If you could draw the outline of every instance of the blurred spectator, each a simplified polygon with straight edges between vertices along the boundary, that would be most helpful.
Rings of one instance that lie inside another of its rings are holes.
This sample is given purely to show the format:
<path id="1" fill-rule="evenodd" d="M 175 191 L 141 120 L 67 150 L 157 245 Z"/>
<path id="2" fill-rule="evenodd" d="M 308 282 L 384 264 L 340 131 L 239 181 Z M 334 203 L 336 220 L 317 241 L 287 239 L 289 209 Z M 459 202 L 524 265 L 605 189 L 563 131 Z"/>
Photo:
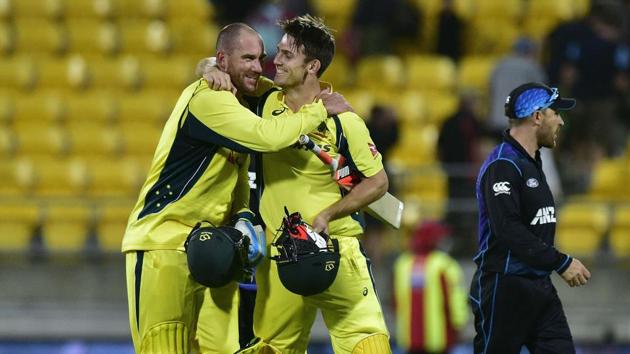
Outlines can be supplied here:
<path id="1" fill-rule="evenodd" d="M 585 99 L 602 98 L 610 97 L 615 91 L 615 79 L 618 73 L 628 69 L 628 59 L 624 57 L 627 50 L 622 42 L 624 9 L 619 1 L 611 0 L 593 2 L 589 15 L 583 19 L 562 24 L 552 31 L 547 40 L 549 55 L 548 71 L 550 83 L 572 91 L 573 95 L 581 101 Z"/>
<path id="2" fill-rule="evenodd" d="M 267 55 L 263 63 L 263 75 L 274 78 L 275 73 L 275 68 L 273 61 L 277 51 L 277 45 L 280 41 L 284 33 L 277 23 L 279 19 L 287 18 L 285 11 L 280 2 L 274 1 L 263 2 L 257 6 L 257 9 L 251 13 L 246 22 L 259 32 L 263 40 L 265 51 Z"/>
<path id="3" fill-rule="evenodd" d="M 260 1 L 254 0 L 210 0 L 216 10 L 216 14 L 215 18 L 218 24 L 222 26 L 235 22 L 244 22 L 246 18 L 258 8 Z"/>
<path id="4" fill-rule="evenodd" d="M 474 246 L 474 230 L 476 230 L 475 191 L 476 175 L 482 158 L 481 149 L 481 143 L 484 133 L 483 128 L 479 121 L 478 111 L 479 99 L 477 92 L 473 91 L 461 92 L 460 99 L 460 105 L 458 111 L 444 122 L 440 131 L 437 144 L 438 157 L 444 170 L 448 176 L 448 203 L 446 215 L 446 221 L 453 229 L 457 247 L 456 252 L 465 251 Z"/>
<path id="5" fill-rule="evenodd" d="M 463 46 L 462 42 L 462 38 L 465 24 L 459 17 L 455 11 L 455 4 L 454 0 L 444 0 L 442 8 L 438 16 L 437 37 L 437 45 L 436 52 L 441 55 L 447 56 L 451 58 L 456 62 L 459 60 Z"/>
<path id="6" fill-rule="evenodd" d="M 395 111 L 390 106 L 374 105 L 371 111 L 367 126 L 374 143 L 382 157 L 383 164 L 389 176 L 389 191 L 394 192 L 396 187 L 395 184 L 395 178 L 389 173 L 388 162 L 388 155 L 390 150 L 397 142 L 399 138 L 399 121 Z M 380 264 L 383 255 L 383 251 L 381 245 L 381 236 L 384 231 L 384 226 L 381 222 L 366 214 L 366 225 L 363 243 L 374 264 Z"/>
<path id="7" fill-rule="evenodd" d="M 363 56 L 377 54 L 387 54 L 393 51 L 396 40 L 408 40 L 413 41 L 417 40 L 421 21 L 420 10 L 409 2 L 405 0 L 358 0 L 352 23 L 351 38 L 351 42 L 359 43 L 358 52 L 352 54 Z"/>
<path id="8" fill-rule="evenodd" d="M 619 115 L 619 98 L 628 94 L 628 82 L 627 75 L 630 64 L 630 52 L 627 42 L 624 38 L 624 8 L 620 1 L 607 0 L 594 2 L 589 15 L 584 19 L 559 25 L 547 38 L 549 55 L 548 71 L 551 84 L 560 86 L 568 94 L 577 98 L 580 103 L 567 121 L 566 131 L 567 141 L 559 145 L 564 148 L 563 153 L 569 157 L 583 162 L 587 169 L 603 156 L 614 157 L 624 152 L 627 133 L 627 123 Z"/>
<path id="9" fill-rule="evenodd" d="M 495 140 L 499 140 L 504 132 L 508 127 L 508 119 L 505 115 L 505 100 L 512 89 L 528 82 L 546 82 L 544 70 L 537 60 L 538 54 L 538 44 L 527 37 L 521 37 L 513 44 L 512 53 L 500 60 L 493 69 L 490 80 L 490 98 L 489 115 L 485 125 Z M 557 201 L 562 198 L 563 190 L 553 154 L 551 150 L 544 148 L 540 150 L 543 161 L 543 167 L 549 186 Z"/>
<path id="10" fill-rule="evenodd" d="M 270 1 L 263 1 L 258 4 L 255 10 L 248 15 L 246 22 L 260 33 L 262 38 L 267 56 L 263 64 L 263 76 L 272 77 L 275 75 L 275 67 L 273 63 L 273 59 L 276 55 L 277 45 L 280 41 L 284 33 L 281 28 L 277 23 L 278 20 L 289 18 L 306 14 L 311 12 L 311 8 L 306 0 L 274 0 Z"/>
<path id="11" fill-rule="evenodd" d="M 308 0 L 280 0 L 284 7 L 287 18 L 290 18 L 307 14 L 313 14 L 313 10 L 310 5 Z"/>
<path id="12" fill-rule="evenodd" d="M 399 136 L 399 121 L 396 113 L 390 106 L 377 105 L 373 105 L 367 125 L 368 129 L 372 138 L 382 157 L 383 163 L 387 168 L 389 150 L 397 143 Z"/>
<path id="13" fill-rule="evenodd" d="M 414 231 L 411 241 L 411 252 L 405 252 L 399 256 L 394 265 L 394 286 L 397 324 L 396 339 L 398 347 L 409 353 L 447 353 L 457 341 L 458 332 L 464 327 L 468 318 L 467 298 L 463 283 L 463 276 L 461 266 L 445 252 L 438 249 L 448 238 L 450 230 L 444 225 L 437 222 L 424 222 Z"/>
<path id="14" fill-rule="evenodd" d="M 491 73 L 490 82 L 490 98 L 489 115 L 487 121 L 487 127 L 499 140 L 503 132 L 508 126 L 508 120 L 505 115 L 504 107 L 506 98 L 512 89 L 528 82 L 545 82 L 545 76 L 544 69 L 537 60 L 538 50 L 538 46 L 535 42 L 528 38 L 522 37 L 515 42 L 512 48 L 512 52 L 498 62 Z"/>

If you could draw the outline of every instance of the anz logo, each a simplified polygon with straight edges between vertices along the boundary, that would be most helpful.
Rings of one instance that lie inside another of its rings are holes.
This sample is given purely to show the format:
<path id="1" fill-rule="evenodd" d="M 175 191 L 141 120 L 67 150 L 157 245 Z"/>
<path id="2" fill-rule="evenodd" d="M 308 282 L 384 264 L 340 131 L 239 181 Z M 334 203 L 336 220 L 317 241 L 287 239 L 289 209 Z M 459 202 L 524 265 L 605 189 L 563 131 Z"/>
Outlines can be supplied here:
<path id="1" fill-rule="evenodd" d="M 539 209 L 538 210 L 536 214 L 536 215 L 530 224 L 532 225 L 536 225 L 537 224 L 541 225 L 549 223 L 556 223 L 555 211 L 555 207 L 544 207 Z"/>

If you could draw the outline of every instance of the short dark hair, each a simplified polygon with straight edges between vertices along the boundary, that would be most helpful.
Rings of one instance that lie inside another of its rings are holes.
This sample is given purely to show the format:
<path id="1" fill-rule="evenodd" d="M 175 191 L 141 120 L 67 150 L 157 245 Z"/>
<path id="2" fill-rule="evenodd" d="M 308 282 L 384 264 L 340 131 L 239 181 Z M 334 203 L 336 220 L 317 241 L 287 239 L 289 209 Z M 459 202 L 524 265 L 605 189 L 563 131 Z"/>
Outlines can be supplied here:
<path id="1" fill-rule="evenodd" d="M 227 52 L 231 51 L 234 47 L 236 40 L 241 33 L 241 32 L 246 31 L 257 34 L 258 32 L 250 26 L 244 23 L 236 22 L 238 23 L 232 23 L 227 25 L 222 28 L 217 37 L 216 48 L 217 51 L 222 50 Z"/>
<path id="2" fill-rule="evenodd" d="M 307 14 L 302 16 L 292 18 L 279 21 L 278 23 L 285 33 L 294 39 L 294 44 L 298 49 L 303 45 L 307 60 L 318 59 L 322 65 L 316 75 L 320 77 L 332 61 L 335 51 L 335 41 L 331 29 L 324 24 L 322 19 Z"/>

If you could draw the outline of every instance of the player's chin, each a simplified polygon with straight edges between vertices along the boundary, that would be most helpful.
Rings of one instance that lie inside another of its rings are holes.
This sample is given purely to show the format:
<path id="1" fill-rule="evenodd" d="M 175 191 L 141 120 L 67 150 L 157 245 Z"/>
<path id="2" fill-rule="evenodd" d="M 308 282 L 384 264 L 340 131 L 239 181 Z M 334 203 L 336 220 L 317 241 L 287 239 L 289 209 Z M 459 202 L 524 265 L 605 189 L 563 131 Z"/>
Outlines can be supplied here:
<path id="1" fill-rule="evenodd" d="M 258 80 L 257 79 L 249 78 L 245 78 L 243 81 L 242 86 L 241 84 L 243 90 L 247 93 L 252 93 L 256 91 L 257 87 Z"/>
<path id="2" fill-rule="evenodd" d="M 286 82 L 285 76 L 277 74 L 274 77 L 274 84 L 279 86 L 283 86 Z"/>
<path id="3" fill-rule="evenodd" d="M 555 148 L 557 144 L 557 139 L 554 137 L 551 138 L 541 144 L 542 146 L 543 147 L 551 149 Z"/>

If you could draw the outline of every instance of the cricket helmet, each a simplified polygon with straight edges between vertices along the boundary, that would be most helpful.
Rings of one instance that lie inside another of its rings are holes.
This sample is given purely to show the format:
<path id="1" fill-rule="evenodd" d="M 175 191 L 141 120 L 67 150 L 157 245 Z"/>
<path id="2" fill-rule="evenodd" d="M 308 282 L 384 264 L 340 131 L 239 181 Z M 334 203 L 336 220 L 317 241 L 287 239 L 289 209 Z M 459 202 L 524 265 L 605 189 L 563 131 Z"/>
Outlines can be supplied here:
<path id="1" fill-rule="evenodd" d="M 225 286 L 231 281 L 241 281 L 248 276 L 245 266 L 247 262 L 247 253 L 249 245 L 249 238 L 245 237 L 240 231 L 231 226 L 211 227 L 201 227 L 201 223 L 197 223 L 188 236 L 185 245 L 189 270 L 194 280 L 205 286 L 213 288 Z"/>
<path id="2" fill-rule="evenodd" d="M 276 261 L 281 282 L 291 292 L 305 296 L 314 295 L 325 291 L 335 280 L 340 264 L 339 242 L 323 233 L 316 233 L 311 226 L 302 220 L 300 213 L 289 214 L 285 207 L 286 216 L 283 220 L 282 225 L 276 238 L 272 244 L 277 250 L 278 255 L 271 258 Z"/>

